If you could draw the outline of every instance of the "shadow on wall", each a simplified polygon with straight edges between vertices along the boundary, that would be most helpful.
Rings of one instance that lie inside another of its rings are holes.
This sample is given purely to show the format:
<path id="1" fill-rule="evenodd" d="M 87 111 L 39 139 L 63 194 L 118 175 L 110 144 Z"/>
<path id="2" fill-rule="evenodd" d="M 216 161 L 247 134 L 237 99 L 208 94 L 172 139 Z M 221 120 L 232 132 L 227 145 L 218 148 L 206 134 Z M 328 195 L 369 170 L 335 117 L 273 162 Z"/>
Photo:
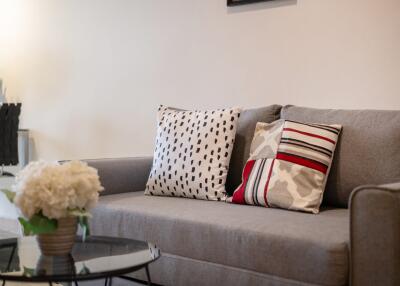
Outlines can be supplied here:
<path id="1" fill-rule="evenodd" d="M 280 7 L 284 6 L 288 6 L 297 5 L 298 0 L 279 0 L 277 1 L 272 1 L 256 3 L 244 5 L 235 6 L 231 7 L 227 7 L 227 10 L 228 14 L 238 13 L 245 12 L 260 10 L 267 9 L 271 9 Z"/>

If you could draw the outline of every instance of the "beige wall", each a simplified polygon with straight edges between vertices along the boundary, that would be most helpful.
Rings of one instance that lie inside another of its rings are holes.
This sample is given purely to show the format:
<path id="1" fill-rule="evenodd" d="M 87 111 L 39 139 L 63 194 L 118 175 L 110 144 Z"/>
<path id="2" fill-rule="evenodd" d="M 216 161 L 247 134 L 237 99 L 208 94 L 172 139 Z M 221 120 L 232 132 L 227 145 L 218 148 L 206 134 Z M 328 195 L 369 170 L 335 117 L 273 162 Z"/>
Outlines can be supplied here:
<path id="1" fill-rule="evenodd" d="M 23 103 L 22 125 L 32 130 L 38 157 L 48 159 L 109 157 L 148 154 L 152 153 L 155 130 L 155 114 L 158 103 L 187 108 L 212 108 L 226 106 L 252 107 L 277 103 L 318 107 L 400 109 L 400 0 L 317 0 L 279 1 L 228 9 L 224 0 L 0 0 L 0 76 L 6 80 L 11 97 L 20 99 Z"/>

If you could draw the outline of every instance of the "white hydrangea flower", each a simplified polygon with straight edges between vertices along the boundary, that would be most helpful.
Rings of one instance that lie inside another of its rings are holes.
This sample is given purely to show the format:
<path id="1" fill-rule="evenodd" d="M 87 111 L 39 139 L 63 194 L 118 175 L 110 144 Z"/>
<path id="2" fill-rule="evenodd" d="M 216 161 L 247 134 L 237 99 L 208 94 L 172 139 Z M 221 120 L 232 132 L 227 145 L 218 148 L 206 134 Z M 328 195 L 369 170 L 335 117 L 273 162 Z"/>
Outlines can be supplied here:
<path id="1" fill-rule="evenodd" d="M 62 164 L 55 162 L 47 162 L 40 161 L 36 162 L 32 162 L 17 175 L 16 182 L 13 188 L 16 193 L 14 201 L 15 205 L 19 208 L 24 216 L 29 219 L 34 215 L 41 211 L 43 215 L 51 219 L 58 219 L 68 216 L 68 211 L 76 209 L 89 211 L 98 202 L 99 194 L 103 189 L 100 182 L 97 170 L 80 161 L 73 161 Z"/>

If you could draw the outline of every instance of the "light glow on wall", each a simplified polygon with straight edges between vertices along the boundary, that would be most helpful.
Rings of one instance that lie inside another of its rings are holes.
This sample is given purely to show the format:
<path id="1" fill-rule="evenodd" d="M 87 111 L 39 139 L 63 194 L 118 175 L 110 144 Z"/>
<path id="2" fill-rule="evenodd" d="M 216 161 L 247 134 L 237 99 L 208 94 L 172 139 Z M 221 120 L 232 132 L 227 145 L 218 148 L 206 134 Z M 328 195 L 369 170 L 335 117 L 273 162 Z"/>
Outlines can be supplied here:
<path id="1" fill-rule="evenodd" d="M 23 0 L 0 0 L 0 40 L 2 44 L 5 44 L 15 42 L 22 31 L 24 17 L 23 8 Z"/>
<path id="2" fill-rule="evenodd" d="M 15 95 L 15 88 L 10 90 L 10 86 L 16 85 L 17 73 L 19 66 L 23 61 L 22 56 L 24 49 L 26 52 L 26 46 L 24 43 L 26 32 L 27 21 L 25 5 L 26 7 L 26 1 L 22 0 L 0 0 L 0 78 L 4 79 L 4 83 L 8 88 L 7 99 L 13 102 L 19 100 Z"/>

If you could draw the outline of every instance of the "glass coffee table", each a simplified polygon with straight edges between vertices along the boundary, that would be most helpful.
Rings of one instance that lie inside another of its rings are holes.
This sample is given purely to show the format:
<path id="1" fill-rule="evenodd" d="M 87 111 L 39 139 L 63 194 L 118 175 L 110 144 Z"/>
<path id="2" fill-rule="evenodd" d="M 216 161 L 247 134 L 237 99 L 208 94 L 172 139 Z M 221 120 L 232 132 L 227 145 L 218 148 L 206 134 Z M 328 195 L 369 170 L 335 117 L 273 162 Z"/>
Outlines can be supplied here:
<path id="1" fill-rule="evenodd" d="M 156 260 L 161 256 L 161 252 L 155 245 L 146 242 L 122 238 L 90 236 L 83 243 L 81 238 L 77 237 L 72 253 L 67 256 L 42 256 L 35 237 L 12 238 L 0 239 L 0 285 L 5 286 L 7 281 L 32 282 L 43 282 L 53 285 L 58 282 L 66 282 L 70 284 L 79 285 L 79 281 L 103 279 L 106 286 L 112 285 L 112 277 L 118 277 L 137 282 L 137 280 L 123 275 L 125 275 L 145 268 L 148 285 L 151 285 L 150 275 L 148 265 Z"/>

